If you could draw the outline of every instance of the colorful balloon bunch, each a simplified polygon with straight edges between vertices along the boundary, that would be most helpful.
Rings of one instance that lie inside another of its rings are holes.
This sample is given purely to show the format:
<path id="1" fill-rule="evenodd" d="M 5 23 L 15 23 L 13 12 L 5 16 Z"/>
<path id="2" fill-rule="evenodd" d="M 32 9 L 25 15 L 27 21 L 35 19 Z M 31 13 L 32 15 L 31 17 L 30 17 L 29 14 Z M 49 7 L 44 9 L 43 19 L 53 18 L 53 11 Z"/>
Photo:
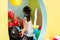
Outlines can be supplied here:
<path id="1" fill-rule="evenodd" d="M 16 18 L 18 17 L 14 18 L 15 16 L 14 17 L 14 12 L 12 11 L 8 11 L 8 27 L 18 26 L 22 26 L 20 27 L 23 28 L 23 21 L 21 19 L 21 21 Z"/>
<path id="2" fill-rule="evenodd" d="M 17 38 L 16 40 L 20 39 L 18 38 L 21 37 L 20 33 L 21 35 L 21 29 L 23 29 L 24 28 L 23 23 L 23 21 L 19 21 L 17 18 L 13 18 L 16 16 L 14 16 L 14 12 L 12 11 L 8 11 L 8 27 L 10 39 L 12 38 L 13 39 Z"/>
<path id="3" fill-rule="evenodd" d="M 41 30 L 42 26 L 34 25 L 33 24 L 34 31 L 35 37 L 36 35 L 36 40 L 38 40 Z"/>

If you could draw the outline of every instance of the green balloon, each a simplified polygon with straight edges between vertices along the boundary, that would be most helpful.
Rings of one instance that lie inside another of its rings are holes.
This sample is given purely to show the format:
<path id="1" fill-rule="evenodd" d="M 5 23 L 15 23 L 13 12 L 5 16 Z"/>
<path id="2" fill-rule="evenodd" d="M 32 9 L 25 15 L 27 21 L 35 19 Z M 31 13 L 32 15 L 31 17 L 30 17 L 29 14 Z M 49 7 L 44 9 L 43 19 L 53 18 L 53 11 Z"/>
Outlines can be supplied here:
<path id="1" fill-rule="evenodd" d="M 41 30 L 37 30 L 39 31 L 36 33 L 36 39 L 38 40 Z"/>

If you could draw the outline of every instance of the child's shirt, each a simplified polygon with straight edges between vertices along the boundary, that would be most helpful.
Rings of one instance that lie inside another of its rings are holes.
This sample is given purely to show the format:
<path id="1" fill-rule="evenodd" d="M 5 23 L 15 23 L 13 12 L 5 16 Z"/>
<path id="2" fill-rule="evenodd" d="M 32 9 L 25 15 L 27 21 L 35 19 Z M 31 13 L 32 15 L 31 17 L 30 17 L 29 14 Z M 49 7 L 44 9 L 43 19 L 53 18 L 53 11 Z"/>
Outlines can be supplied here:
<path id="1" fill-rule="evenodd" d="M 27 22 L 28 23 L 24 25 L 27 25 L 26 31 L 25 35 L 29 37 L 33 36 L 34 35 L 33 32 L 32 21 L 31 20 Z M 23 18 L 26 19 L 26 17 Z"/>

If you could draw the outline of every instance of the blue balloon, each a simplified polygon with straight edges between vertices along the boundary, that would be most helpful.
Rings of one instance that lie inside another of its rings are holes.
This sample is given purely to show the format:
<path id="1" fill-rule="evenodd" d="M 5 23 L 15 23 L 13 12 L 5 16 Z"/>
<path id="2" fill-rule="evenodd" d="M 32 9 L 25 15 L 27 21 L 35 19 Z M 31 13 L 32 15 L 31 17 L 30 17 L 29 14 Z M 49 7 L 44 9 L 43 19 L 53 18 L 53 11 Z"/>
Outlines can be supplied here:
<path id="1" fill-rule="evenodd" d="M 17 25 L 16 27 L 20 33 L 20 31 L 21 31 L 19 27 Z"/>
<path id="2" fill-rule="evenodd" d="M 34 32 L 35 36 L 37 34 L 38 30 L 39 29 L 35 29 Z"/>
<path id="3" fill-rule="evenodd" d="M 38 28 L 34 30 L 34 34 L 35 34 L 37 40 L 38 40 L 38 38 L 40 34 L 41 30 L 39 30 Z"/>

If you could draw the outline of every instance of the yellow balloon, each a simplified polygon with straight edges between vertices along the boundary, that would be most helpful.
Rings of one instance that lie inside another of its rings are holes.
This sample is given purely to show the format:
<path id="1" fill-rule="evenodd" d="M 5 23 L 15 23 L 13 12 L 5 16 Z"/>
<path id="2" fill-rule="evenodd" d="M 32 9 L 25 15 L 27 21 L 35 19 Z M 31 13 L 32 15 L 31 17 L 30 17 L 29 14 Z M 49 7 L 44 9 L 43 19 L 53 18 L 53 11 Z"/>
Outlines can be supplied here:
<path id="1" fill-rule="evenodd" d="M 35 29 L 39 27 L 38 25 L 33 25 L 31 26 Z"/>
<path id="2" fill-rule="evenodd" d="M 11 5 L 16 6 L 18 6 L 22 4 L 22 0 L 10 0 Z"/>

